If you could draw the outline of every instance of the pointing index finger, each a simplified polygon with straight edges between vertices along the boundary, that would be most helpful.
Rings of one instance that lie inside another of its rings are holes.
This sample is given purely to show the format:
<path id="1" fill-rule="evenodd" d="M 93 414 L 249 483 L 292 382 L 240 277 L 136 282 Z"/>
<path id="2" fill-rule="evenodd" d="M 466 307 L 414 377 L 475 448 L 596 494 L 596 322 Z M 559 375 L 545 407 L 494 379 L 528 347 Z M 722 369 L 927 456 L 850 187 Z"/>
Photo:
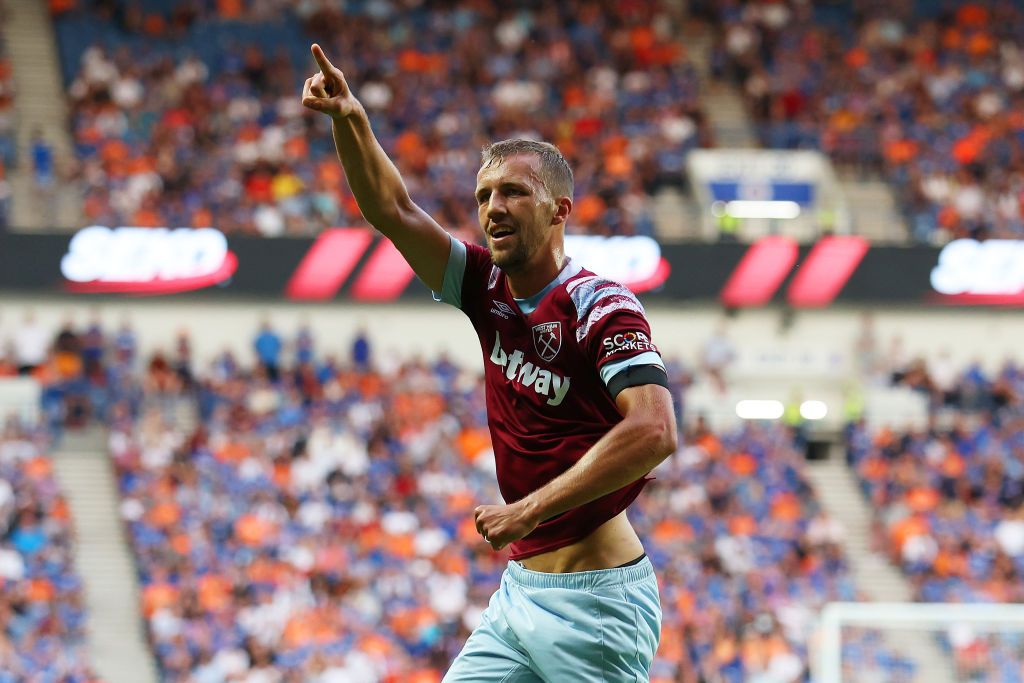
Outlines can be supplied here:
<path id="1" fill-rule="evenodd" d="M 319 67 L 322 73 L 326 75 L 335 69 L 333 65 L 326 56 L 322 49 L 318 44 L 314 43 L 311 47 L 311 52 Z"/>

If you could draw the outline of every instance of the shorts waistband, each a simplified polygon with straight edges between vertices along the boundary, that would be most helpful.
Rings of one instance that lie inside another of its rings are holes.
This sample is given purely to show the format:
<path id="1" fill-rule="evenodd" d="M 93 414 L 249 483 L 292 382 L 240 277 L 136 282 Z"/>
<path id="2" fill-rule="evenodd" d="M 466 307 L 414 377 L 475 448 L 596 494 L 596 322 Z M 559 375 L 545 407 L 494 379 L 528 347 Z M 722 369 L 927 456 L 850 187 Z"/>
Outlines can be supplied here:
<path id="1" fill-rule="evenodd" d="M 627 567 L 567 573 L 555 573 L 539 572 L 527 569 L 516 561 L 510 561 L 506 571 L 507 579 L 524 587 L 537 588 L 558 588 L 587 590 L 602 587 L 609 587 L 636 583 L 648 580 L 655 576 L 653 565 L 648 557 L 644 557 L 639 563 Z"/>

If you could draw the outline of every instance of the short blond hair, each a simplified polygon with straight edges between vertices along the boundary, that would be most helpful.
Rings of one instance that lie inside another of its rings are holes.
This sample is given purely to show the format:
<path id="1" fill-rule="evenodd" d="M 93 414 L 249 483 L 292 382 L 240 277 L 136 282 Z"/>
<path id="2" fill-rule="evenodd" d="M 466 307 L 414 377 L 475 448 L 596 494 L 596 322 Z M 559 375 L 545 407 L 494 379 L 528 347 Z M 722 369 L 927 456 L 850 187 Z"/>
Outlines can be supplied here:
<path id="1" fill-rule="evenodd" d="M 481 151 L 481 168 L 485 168 L 495 163 L 499 163 L 511 157 L 521 154 L 536 154 L 541 162 L 541 178 L 546 188 L 553 197 L 573 197 L 574 187 L 573 173 L 566 159 L 555 145 L 546 142 L 521 139 L 509 139 L 486 145 Z"/>

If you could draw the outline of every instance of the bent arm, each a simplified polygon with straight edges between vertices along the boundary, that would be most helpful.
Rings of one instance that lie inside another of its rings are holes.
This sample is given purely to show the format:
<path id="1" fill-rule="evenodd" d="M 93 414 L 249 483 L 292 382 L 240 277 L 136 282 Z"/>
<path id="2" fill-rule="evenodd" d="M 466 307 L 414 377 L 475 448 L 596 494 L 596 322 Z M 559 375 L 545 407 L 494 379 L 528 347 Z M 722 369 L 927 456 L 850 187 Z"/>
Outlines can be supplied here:
<path id="1" fill-rule="evenodd" d="M 539 522 L 590 502 L 640 479 L 676 450 L 677 440 L 675 420 L 670 392 L 660 385 L 648 384 L 623 389 L 615 399 L 624 418 L 603 437 L 578 461 L 569 469 L 520 501 L 530 518 Z"/>
<path id="2" fill-rule="evenodd" d="M 449 234 L 412 200 L 398 170 L 384 151 L 373 133 L 363 106 L 357 106 L 349 116 L 332 119 L 333 136 L 338 155 L 355 198 L 363 215 L 372 226 L 393 242 L 422 281 L 434 291 L 441 291 L 450 249 Z"/>

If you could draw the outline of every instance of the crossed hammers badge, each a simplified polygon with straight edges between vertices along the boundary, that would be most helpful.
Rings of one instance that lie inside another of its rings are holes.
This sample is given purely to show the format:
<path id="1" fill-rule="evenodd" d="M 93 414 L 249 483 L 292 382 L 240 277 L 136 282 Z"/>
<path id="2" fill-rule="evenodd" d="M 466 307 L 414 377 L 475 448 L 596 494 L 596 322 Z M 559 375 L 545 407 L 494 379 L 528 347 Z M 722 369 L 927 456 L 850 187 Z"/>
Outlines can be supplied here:
<path id="1" fill-rule="evenodd" d="M 546 362 L 553 360 L 559 351 L 561 346 L 562 334 L 561 322 L 547 322 L 536 325 L 532 328 L 533 334 L 533 340 L 535 349 L 540 358 Z"/>

